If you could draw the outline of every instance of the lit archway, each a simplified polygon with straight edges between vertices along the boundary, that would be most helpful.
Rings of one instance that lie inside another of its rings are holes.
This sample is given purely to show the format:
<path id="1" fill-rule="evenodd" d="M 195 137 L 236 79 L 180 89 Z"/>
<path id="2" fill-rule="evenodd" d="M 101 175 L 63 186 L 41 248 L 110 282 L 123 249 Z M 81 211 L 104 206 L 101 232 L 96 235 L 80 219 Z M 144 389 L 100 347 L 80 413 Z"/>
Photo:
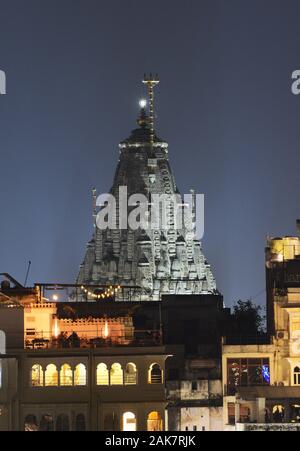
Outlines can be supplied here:
<path id="1" fill-rule="evenodd" d="M 84 364 L 80 363 L 75 367 L 74 376 L 74 385 L 77 386 L 85 386 L 87 382 L 86 377 L 86 368 Z"/>
<path id="2" fill-rule="evenodd" d="M 110 375 L 110 384 L 113 385 L 123 385 L 123 371 L 122 367 L 119 363 L 115 363 L 111 366 Z"/>
<path id="3" fill-rule="evenodd" d="M 43 371 L 42 366 L 38 364 L 34 364 L 31 369 L 30 382 L 32 387 L 39 387 L 43 386 L 44 383 L 43 378 Z"/>
<path id="4" fill-rule="evenodd" d="M 71 366 L 67 364 L 63 364 L 61 367 L 60 372 L 60 385 L 63 386 L 72 386 L 73 384 L 73 372 Z"/>
<path id="5" fill-rule="evenodd" d="M 133 363 L 129 363 L 126 365 L 125 374 L 125 385 L 136 385 L 137 383 L 137 372 L 136 365 Z"/>
<path id="6" fill-rule="evenodd" d="M 136 431 L 136 417 L 134 413 L 130 412 L 125 412 L 123 415 L 123 426 L 122 430 L 125 431 L 129 432 L 130 431 Z"/>
<path id="7" fill-rule="evenodd" d="M 54 364 L 50 364 L 46 367 L 45 376 L 45 385 L 48 386 L 58 386 L 58 373 L 57 368 Z"/>
<path id="8" fill-rule="evenodd" d="M 109 385 L 109 372 L 106 364 L 102 363 L 99 363 L 97 367 L 97 372 L 96 377 L 97 381 L 97 385 L 101 385 L 105 386 Z"/>
<path id="9" fill-rule="evenodd" d="M 149 413 L 147 421 L 147 431 L 153 431 L 151 432 L 158 431 L 162 431 L 163 429 L 162 419 L 160 413 L 156 411 L 152 411 L 154 412 Z"/>

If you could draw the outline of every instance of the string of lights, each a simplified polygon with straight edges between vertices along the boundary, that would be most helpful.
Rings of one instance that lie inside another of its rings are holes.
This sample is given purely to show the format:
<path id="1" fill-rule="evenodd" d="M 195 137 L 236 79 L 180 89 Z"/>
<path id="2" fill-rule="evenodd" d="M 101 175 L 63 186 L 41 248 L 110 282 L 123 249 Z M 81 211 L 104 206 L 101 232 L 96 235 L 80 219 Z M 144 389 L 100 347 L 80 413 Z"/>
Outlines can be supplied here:
<path id="1" fill-rule="evenodd" d="M 111 286 L 101 293 L 97 294 L 93 292 L 92 292 L 84 286 L 82 284 L 81 288 L 84 293 L 88 296 L 94 299 L 102 299 L 111 297 L 115 295 L 122 290 L 120 285 L 116 286 L 115 287 Z"/>

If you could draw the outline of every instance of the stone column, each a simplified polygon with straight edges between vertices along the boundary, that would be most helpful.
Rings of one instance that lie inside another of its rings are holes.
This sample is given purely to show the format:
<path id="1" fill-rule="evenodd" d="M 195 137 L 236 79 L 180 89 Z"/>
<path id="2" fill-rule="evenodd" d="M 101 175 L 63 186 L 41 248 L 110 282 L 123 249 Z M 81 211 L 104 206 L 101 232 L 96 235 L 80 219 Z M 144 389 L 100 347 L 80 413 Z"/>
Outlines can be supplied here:
<path id="1" fill-rule="evenodd" d="M 257 398 L 256 401 L 257 414 L 257 418 L 256 419 L 258 423 L 265 423 L 265 398 Z"/>
<path id="2" fill-rule="evenodd" d="M 238 400 L 235 404 L 235 424 L 239 423 L 240 421 L 240 404 Z"/>

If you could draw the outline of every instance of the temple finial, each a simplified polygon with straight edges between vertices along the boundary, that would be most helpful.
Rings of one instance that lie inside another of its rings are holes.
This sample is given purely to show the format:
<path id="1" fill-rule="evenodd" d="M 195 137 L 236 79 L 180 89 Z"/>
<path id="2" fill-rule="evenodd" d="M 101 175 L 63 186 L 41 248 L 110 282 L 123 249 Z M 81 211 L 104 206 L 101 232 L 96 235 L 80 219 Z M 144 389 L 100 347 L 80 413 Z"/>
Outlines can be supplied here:
<path id="1" fill-rule="evenodd" d="M 141 127 L 146 127 L 148 122 L 148 118 L 146 112 L 147 101 L 145 99 L 141 99 L 139 102 L 140 110 L 140 114 L 137 120 L 138 125 Z"/>
<path id="2" fill-rule="evenodd" d="M 150 73 L 149 77 L 145 74 L 144 76 L 143 83 L 147 85 L 148 89 L 149 101 L 149 116 L 150 136 L 150 142 L 152 146 L 154 142 L 154 87 L 159 83 L 158 74 L 152 75 L 152 73 Z"/>

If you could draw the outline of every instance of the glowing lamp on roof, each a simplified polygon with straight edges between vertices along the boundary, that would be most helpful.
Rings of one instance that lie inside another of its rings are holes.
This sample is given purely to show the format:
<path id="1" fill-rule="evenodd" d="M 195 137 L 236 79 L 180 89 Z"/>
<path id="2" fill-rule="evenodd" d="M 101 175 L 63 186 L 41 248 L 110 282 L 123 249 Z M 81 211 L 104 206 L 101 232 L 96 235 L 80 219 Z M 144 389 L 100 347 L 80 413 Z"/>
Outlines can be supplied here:
<path id="1" fill-rule="evenodd" d="M 55 338 L 59 338 L 58 337 L 60 333 L 58 322 L 58 319 L 56 318 L 55 317 L 54 322 L 53 334 Z"/>
<path id="2" fill-rule="evenodd" d="M 140 109 L 141 108 L 145 108 L 147 104 L 147 101 L 145 99 L 141 99 L 139 102 Z"/>
<path id="3" fill-rule="evenodd" d="M 106 319 L 103 332 L 103 338 L 107 339 L 109 335 L 109 331 L 108 322 Z"/>

